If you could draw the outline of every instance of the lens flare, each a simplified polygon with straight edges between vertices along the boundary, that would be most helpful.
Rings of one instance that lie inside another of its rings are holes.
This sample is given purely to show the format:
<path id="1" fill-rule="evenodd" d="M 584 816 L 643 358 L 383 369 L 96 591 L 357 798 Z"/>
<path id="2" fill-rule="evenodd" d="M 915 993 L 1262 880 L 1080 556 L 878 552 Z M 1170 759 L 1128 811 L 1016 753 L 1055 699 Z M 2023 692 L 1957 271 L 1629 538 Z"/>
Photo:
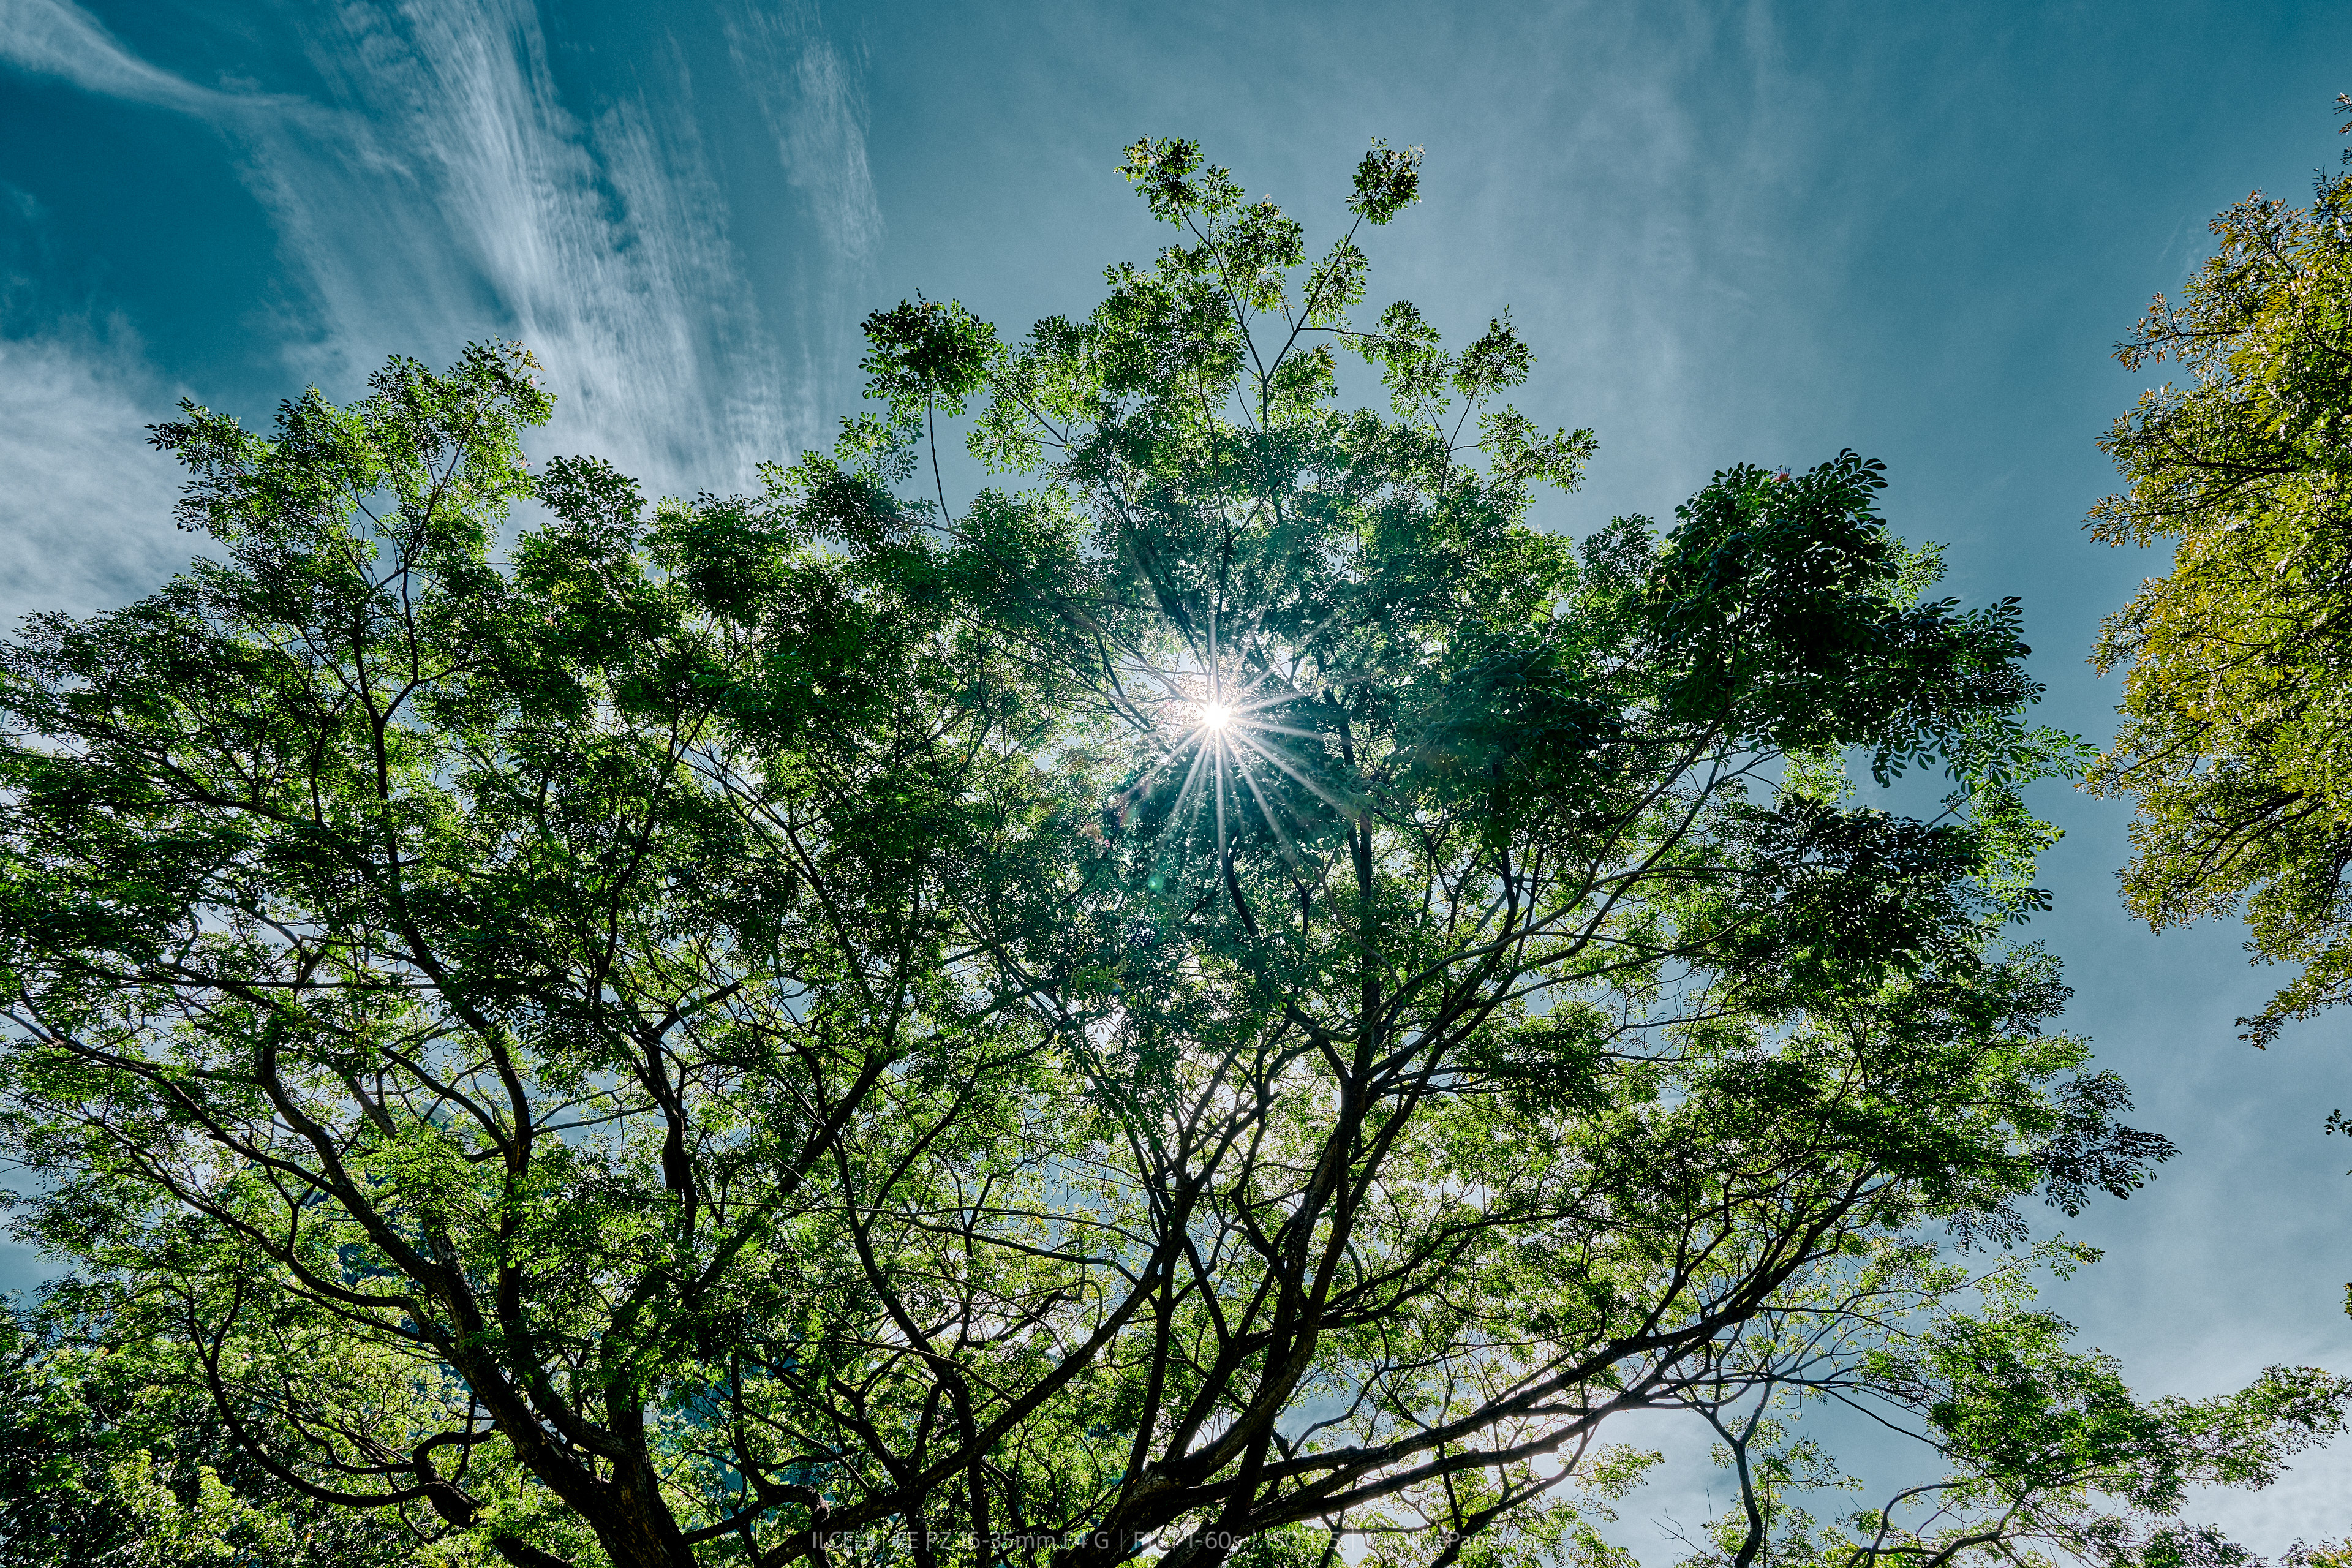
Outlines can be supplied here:
<path id="1" fill-rule="evenodd" d="M 1232 716 L 1230 708 L 1222 702 L 1210 702 L 1202 705 L 1201 709 L 1202 723 L 1210 730 L 1221 730 L 1228 724 Z"/>

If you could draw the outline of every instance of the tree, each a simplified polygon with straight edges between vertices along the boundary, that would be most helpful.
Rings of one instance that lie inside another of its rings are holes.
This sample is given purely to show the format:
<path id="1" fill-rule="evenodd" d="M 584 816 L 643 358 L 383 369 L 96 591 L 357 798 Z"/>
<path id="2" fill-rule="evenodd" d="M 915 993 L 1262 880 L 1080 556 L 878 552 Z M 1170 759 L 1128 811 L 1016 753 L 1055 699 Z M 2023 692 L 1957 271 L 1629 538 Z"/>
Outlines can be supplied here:
<path id="1" fill-rule="evenodd" d="M 876 410 L 749 497 L 656 501 L 593 458 L 523 464 L 520 436 L 548 407 L 520 350 L 481 347 L 445 374 L 395 360 L 351 408 L 306 395 L 266 440 L 197 407 L 156 434 L 193 471 L 183 516 L 221 548 L 152 599 L 89 620 L 39 616 L 0 659 L 6 1132 L 37 1172 L 24 1231 L 72 1259 L 92 1337 L 173 1361 L 273 1480 L 313 1501 L 437 1519 L 443 1552 L 528 1563 L 1114 1563 L 1156 1545 L 1171 1565 L 1330 1560 L 1351 1531 L 1383 1566 L 1616 1559 L 1595 1524 L 1648 1462 L 1603 1434 L 1622 1411 L 1679 1408 L 1717 1424 L 1747 1501 L 1724 1550 L 1742 1568 L 1787 1531 L 1790 1459 L 1767 1429 L 1793 1398 L 1846 1399 L 1913 1422 L 1950 1466 L 1915 1507 L 1806 1531 L 1805 1551 L 1952 1560 L 2038 1539 L 2121 1560 L 2161 1549 L 2185 1480 L 2259 1481 L 2342 1420 L 2344 1381 L 2288 1369 L 2206 1406 L 2142 1406 L 2024 1301 L 2032 1268 L 2077 1256 L 2051 1243 L 1971 1274 L 1944 1243 L 2022 1241 L 2021 1199 L 2129 1193 L 2169 1146 L 2122 1125 L 2123 1086 L 2043 1024 L 2064 998 L 2053 961 L 2000 934 L 2041 903 L 2018 786 L 2071 754 L 2065 738 L 2026 728 L 2017 609 L 1925 599 L 1933 556 L 1904 550 L 1875 512 L 1879 468 L 1849 453 L 1805 473 L 1727 468 L 1665 532 L 1623 519 L 1579 545 L 1528 524 L 1535 484 L 1573 484 L 1591 436 L 1541 432 L 1497 400 L 1532 362 L 1505 319 L 1452 353 L 1410 304 L 1351 328 L 1369 265 L 1354 237 L 1412 202 L 1418 155 L 1374 146 L 1348 204 L 1359 225 L 1310 266 L 1299 226 L 1179 142 L 1139 143 L 1128 173 L 1181 237 L 1149 268 L 1114 268 L 1104 303 L 1010 345 L 959 305 L 916 300 L 867 321 Z M 1940 763 L 1958 792 L 1934 822 L 1852 805 L 1838 781 L 1849 750 L 1885 775 Z M 982 461 L 1031 480 L 950 507 L 939 426 L 962 420 Z M 1391 412 L 1342 406 L 1335 347 L 1379 367 Z M 544 509 L 495 559 L 510 502 Z"/>
<path id="2" fill-rule="evenodd" d="M 171 1568 L 208 1562 L 268 1568 L 329 1562 L 346 1568 L 392 1568 L 411 1563 L 415 1538 L 388 1513 L 318 1505 L 274 1480 L 226 1432 L 207 1392 L 181 1376 L 169 1345 L 91 1346 L 58 1300 L 9 1310 L 0 1321 L 0 1563 L 8 1568 Z"/>
<path id="3" fill-rule="evenodd" d="M 2308 209 L 2255 194 L 2213 220 L 2219 246 L 2174 303 L 2160 295 L 2116 357 L 2133 371 L 2174 360 L 2190 381 L 2148 390 L 2104 442 L 2127 487 L 2093 510 L 2094 534 L 2113 545 L 2178 540 L 2170 573 L 2152 579 L 2105 624 L 2093 659 L 2101 672 L 2125 669 L 2121 730 L 2088 778 L 2094 791 L 2135 798 L 2134 857 L 2121 874 L 2126 904 L 2154 929 L 2243 912 L 2256 961 L 2302 966 L 2261 1013 L 2238 1021 L 2253 1045 L 2267 1046 L 2287 1023 L 2352 998 L 2352 699 L 2342 673 L 2352 658 L 2352 174 L 2319 181 Z"/>

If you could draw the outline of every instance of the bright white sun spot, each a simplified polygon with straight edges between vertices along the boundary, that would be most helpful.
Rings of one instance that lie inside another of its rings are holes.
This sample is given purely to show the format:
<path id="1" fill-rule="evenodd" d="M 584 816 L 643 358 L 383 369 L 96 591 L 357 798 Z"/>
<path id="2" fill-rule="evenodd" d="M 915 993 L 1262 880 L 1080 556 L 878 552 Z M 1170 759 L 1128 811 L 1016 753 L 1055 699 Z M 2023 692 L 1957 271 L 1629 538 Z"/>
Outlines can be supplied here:
<path id="1" fill-rule="evenodd" d="M 1201 714 L 1202 723 L 1207 729 L 1219 730 L 1226 726 L 1232 716 L 1230 708 L 1222 702 L 1209 702 L 1202 705 Z"/>

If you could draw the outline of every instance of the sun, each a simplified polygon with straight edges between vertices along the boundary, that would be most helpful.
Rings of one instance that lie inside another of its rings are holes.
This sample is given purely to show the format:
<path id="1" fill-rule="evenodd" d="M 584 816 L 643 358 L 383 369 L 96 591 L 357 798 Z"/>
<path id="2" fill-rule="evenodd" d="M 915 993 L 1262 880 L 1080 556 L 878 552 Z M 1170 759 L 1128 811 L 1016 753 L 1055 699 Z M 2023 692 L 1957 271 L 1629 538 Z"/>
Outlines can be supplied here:
<path id="1" fill-rule="evenodd" d="M 1200 711 L 1203 727 L 1212 730 L 1223 730 L 1229 722 L 1233 715 L 1230 709 L 1225 703 L 1213 701 L 1202 705 Z"/>

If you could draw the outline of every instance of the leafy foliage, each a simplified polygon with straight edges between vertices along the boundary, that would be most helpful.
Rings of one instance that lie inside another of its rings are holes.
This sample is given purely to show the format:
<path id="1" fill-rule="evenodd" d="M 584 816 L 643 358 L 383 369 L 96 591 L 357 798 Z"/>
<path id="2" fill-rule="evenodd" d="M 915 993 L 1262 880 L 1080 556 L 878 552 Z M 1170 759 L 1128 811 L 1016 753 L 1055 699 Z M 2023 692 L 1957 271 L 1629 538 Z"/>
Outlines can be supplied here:
<path id="1" fill-rule="evenodd" d="M 415 1538 L 395 1516 L 320 1506 L 276 1480 L 231 1434 L 181 1346 L 149 1342 L 89 1350 L 90 1325 L 75 1325 L 54 1300 L 40 1310 L 12 1309 L 0 1322 L 0 1563 L 10 1568 L 138 1568 L 216 1562 L 264 1568 L 327 1562 L 363 1568 L 410 1563 Z"/>
<path id="2" fill-rule="evenodd" d="M 413 1521 L 440 1561 L 548 1564 L 883 1563 L 1329 1563 L 1351 1535 L 1385 1568 L 1624 1560 L 1599 1527 L 1654 1459 L 1604 1436 L 1623 1411 L 1685 1411 L 1754 1445 L 1789 1396 L 1852 1397 L 1912 1418 L 1953 1469 L 1940 1505 L 1988 1560 L 2027 1528 L 2145 1532 L 2196 1466 L 2251 1485 L 2338 1419 L 2341 1383 L 2284 1372 L 2179 1442 L 2171 1406 L 2141 1407 L 1941 1256 L 1947 1242 L 2021 1241 L 2024 1201 L 2132 1191 L 2169 1146 L 2120 1124 L 2127 1099 L 2047 1023 L 2065 998 L 2051 959 L 2000 934 L 2036 904 L 2020 784 L 2068 763 L 2070 742 L 2027 727 L 2016 611 L 1925 600 L 1933 558 L 1900 548 L 1876 512 L 1879 470 L 1850 454 L 1801 474 L 1727 468 L 1666 529 L 1622 519 L 1579 544 L 1529 525 L 1537 485 L 1572 486 L 1591 434 L 1544 433 L 1499 401 L 1534 363 L 1505 315 L 1456 351 L 1408 303 L 1354 326 L 1370 266 L 1355 237 L 1412 203 L 1419 155 L 1376 145 L 1355 175 L 1349 232 L 1310 260 L 1301 226 L 1181 142 L 1139 142 L 1126 170 L 1177 237 L 1150 266 L 1113 267 L 1099 307 L 1009 341 L 955 305 L 917 300 L 869 319 L 874 410 L 750 496 L 655 501 L 594 458 L 520 459 L 546 403 L 520 351 L 478 348 L 444 374 L 395 360 L 351 408 L 307 395 L 264 437 L 197 407 L 157 435 L 193 471 L 184 516 L 224 549 L 143 603 L 85 620 L 38 616 L 0 658 L 0 955 L 11 998 L 0 1093 L 10 1143 L 42 1177 L 21 1229 L 72 1259 L 90 1348 L 169 1347 L 253 1465 L 302 1502 Z M 1850 805 L 1845 753 L 1956 779 L 1934 822 Z M 1003 486 L 950 508 L 936 445 L 955 417 Z M 1822 1472 L 1822 1459 L 1739 1462 L 1750 1501 Z M 1339 403 L 1340 352 L 1379 370 L 1389 413 Z M 2013 1408 L 2058 1424 L 2047 1443 L 1988 1440 Z M 2000 1334 L 2016 1375 L 1969 1370 Z"/>
<path id="3" fill-rule="evenodd" d="M 2352 651 L 2352 516 L 2346 500 L 2352 466 L 2352 174 L 2321 180 L 2307 209 L 2255 194 L 2213 220 L 2219 246 L 2175 303 L 2160 296 L 2117 355 L 2129 369 L 2177 361 L 2189 383 L 2149 390 L 2105 442 L 2127 486 L 2093 512 L 2095 535 L 2114 544 L 2177 541 L 2170 572 L 2151 581 L 2105 625 L 2094 658 L 2100 670 L 2125 669 L 2122 730 L 2089 777 L 2095 791 L 2135 797 L 2134 858 L 2122 873 L 2126 901 L 2155 928 L 2243 911 L 2257 959 L 2301 966 L 2263 1011 L 2240 1022 L 2254 1045 L 2268 1045 L 2284 1026 L 2352 996 L 2352 700 L 2342 674 Z"/>

